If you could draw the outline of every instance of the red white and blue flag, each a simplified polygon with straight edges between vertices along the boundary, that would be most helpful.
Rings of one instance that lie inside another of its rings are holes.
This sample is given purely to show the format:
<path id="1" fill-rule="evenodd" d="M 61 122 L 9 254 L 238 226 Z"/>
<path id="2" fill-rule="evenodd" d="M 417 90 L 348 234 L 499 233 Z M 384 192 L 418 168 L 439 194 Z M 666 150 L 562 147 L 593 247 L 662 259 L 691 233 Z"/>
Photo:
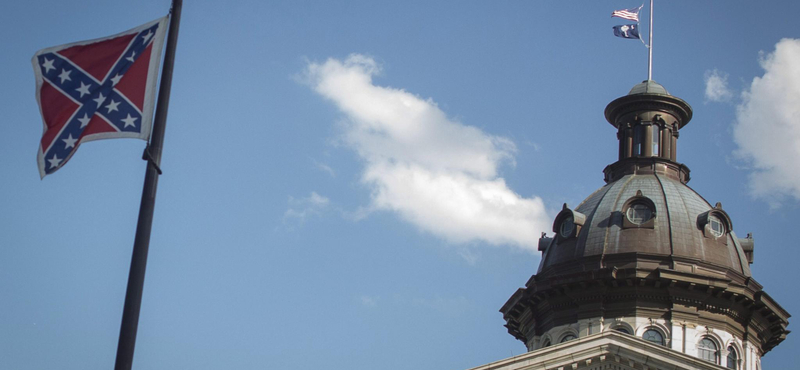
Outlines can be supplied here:
<path id="1" fill-rule="evenodd" d="M 618 10 L 613 11 L 611 17 L 617 17 L 637 22 L 639 22 L 639 16 L 638 18 L 639 13 L 643 6 L 635 8 L 626 9 Z"/>
<path id="2" fill-rule="evenodd" d="M 93 140 L 115 138 L 136 138 L 148 140 L 153 116 L 155 92 L 168 16 L 112 36 L 47 48 L 37 52 L 32 60 L 36 81 L 36 95 L 44 125 L 44 130 L 37 157 L 41 177 L 51 174 L 63 166 L 73 155 L 81 143 Z"/>

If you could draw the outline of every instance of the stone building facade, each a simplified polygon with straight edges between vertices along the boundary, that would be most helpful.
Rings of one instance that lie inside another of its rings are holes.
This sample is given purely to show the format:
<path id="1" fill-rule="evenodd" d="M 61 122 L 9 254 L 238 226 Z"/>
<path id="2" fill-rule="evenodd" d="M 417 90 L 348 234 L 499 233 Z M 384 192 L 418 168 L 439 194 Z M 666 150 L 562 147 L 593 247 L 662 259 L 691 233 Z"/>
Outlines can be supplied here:
<path id="1" fill-rule="evenodd" d="M 527 346 L 529 353 L 476 368 L 481 370 L 496 369 L 716 369 L 761 370 L 760 358 L 786 338 L 789 314 L 774 301 L 752 277 L 749 266 L 754 260 L 754 241 L 750 234 L 742 238 L 735 235 L 733 222 L 720 203 L 711 204 L 687 185 L 690 179 L 690 169 L 677 161 L 677 143 L 679 132 L 692 118 L 692 108 L 683 100 L 671 95 L 658 83 L 648 80 L 634 86 L 628 94 L 610 102 L 604 116 L 617 131 L 619 158 L 604 170 L 606 184 L 573 209 L 565 204 L 554 220 L 552 236 L 542 235 L 538 245 L 542 255 L 538 272 L 501 307 L 508 331 Z"/>

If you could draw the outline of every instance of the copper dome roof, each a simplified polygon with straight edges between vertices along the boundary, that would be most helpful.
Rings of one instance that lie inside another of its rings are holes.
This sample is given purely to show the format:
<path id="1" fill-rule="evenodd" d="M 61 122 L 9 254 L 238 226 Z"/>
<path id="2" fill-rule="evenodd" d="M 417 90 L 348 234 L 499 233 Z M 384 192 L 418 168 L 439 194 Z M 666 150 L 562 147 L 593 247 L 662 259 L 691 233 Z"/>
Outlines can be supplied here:
<path id="1" fill-rule="evenodd" d="M 670 95 L 667 91 L 664 86 L 652 80 L 646 80 L 632 87 L 628 95 L 641 94 L 653 94 Z"/>
<path id="2" fill-rule="evenodd" d="M 740 240 L 732 231 L 732 222 L 720 205 L 713 206 L 685 184 L 689 181 L 689 169 L 676 160 L 678 131 L 692 119 L 692 109 L 685 101 L 669 94 L 663 86 L 652 80 L 646 80 L 634 86 L 628 94 L 612 101 L 605 110 L 606 120 L 618 129 L 619 149 L 619 160 L 604 169 L 607 184 L 591 195 L 574 210 L 566 208 L 555 219 L 553 230 L 557 235 L 553 238 L 543 238 L 539 245 L 543 253 L 538 274 L 541 279 L 551 276 L 605 268 L 632 268 L 645 271 L 663 268 L 679 271 L 717 276 L 733 273 L 746 277 L 750 276 L 749 262 L 752 262 L 752 239 Z M 629 210 L 636 203 L 640 212 L 646 212 L 647 222 L 631 217 Z M 572 234 L 565 234 L 563 230 L 572 230 Z"/>
<path id="3" fill-rule="evenodd" d="M 741 243 L 747 247 L 751 244 L 746 240 L 741 240 L 733 233 L 730 219 L 721 208 L 714 207 L 687 185 L 669 176 L 648 173 L 644 174 L 628 174 L 600 188 L 573 210 L 566 208 L 562 213 L 576 213 L 585 217 L 574 236 L 564 237 L 559 233 L 564 217 L 557 217 L 554 227 L 556 235 L 545 249 L 537 274 L 540 278 L 602 268 L 631 268 L 650 270 L 661 268 L 718 276 L 725 271 L 750 276 L 748 257 Z M 640 203 L 646 202 L 651 209 L 652 221 L 648 224 L 639 225 L 629 222 L 627 209 L 634 200 Z M 715 236 L 706 226 L 709 213 L 715 217 L 725 229 L 721 236 Z"/>

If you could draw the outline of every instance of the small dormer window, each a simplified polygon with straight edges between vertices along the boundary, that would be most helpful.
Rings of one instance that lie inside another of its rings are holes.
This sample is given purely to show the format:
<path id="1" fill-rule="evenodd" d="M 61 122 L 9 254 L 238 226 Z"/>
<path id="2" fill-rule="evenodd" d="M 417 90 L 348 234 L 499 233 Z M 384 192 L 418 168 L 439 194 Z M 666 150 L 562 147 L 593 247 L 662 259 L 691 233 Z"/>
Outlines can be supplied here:
<path id="1" fill-rule="evenodd" d="M 570 216 L 564 219 L 561 224 L 559 232 L 562 238 L 567 238 L 571 236 L 573 232 L 575 227 L 574 218 Z"/>
<path id="2" fill-rule="evenodd" d="M 698 216 L 698 226 L 706 238 L 715 239 L 727 245 L 727 238 L 724 237 L 732 230 L 732 224 L 726 212 L 722 208 L 722 204 L 718 203 L 712 209 L 699 215 Z"/>
<path id="3" fill-rule="evenodd" d="M 708 223 L 710 231 L 715 237 L 719 237 L 725 234 L 725 227 L 722 221 L 717 217 L 713 215 L 709 215 L 708 219 Z"/>
<path id="4" fill-rule="evenodd" d="M 574 211 L 564 204 L 561 210 L 554 221 L 553 230 L 557 235 L 556 244 L 576 237 L 579 235 L 580 231 L 586 220 L 586 216 L 580 212 Z"/>

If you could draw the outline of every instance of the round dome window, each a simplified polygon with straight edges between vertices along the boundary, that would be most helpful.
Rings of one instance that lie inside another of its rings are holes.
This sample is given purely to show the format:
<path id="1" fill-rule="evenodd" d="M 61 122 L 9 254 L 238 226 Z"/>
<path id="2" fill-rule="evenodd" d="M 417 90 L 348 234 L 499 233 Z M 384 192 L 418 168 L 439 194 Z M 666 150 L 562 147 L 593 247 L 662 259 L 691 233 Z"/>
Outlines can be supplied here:
<path id="1" fill-rule="evenodd" d="M 631 205 L 628 209 L 626 213 L 628 220 L 632 223 L 637 225 L 641 225 L 648 221 L 653 217 L 653 213 L 649 206 L 640 202 L 638 202 Z"/>
<path id="2" fill-rule="evenodd" d="M 562 221 L 559 232 L 560 236 L 564 238 L 567 238 L 571 236 L 575 228 L 575 225 L 573 217 L 567 217 Z"/>

